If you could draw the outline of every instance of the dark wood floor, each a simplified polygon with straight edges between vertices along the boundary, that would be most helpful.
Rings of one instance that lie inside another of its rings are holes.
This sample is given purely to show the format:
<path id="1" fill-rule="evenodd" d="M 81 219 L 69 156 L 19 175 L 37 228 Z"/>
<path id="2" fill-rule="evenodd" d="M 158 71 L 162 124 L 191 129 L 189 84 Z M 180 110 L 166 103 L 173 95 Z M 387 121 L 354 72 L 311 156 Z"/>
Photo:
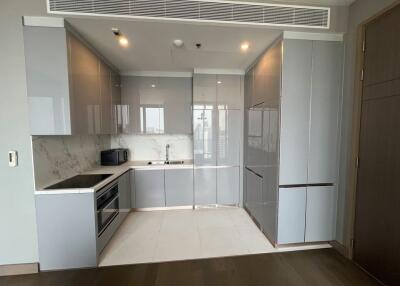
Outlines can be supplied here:
<path id="1" fill-rule="evenodd" d="M 50 285 L 145 285 L 171 285 L 175 286 L 182 285 L 194 286 L 198 285 L 217 286 L 226 285 L 232 286 L 241 285 L 251 286 L 255 285 L 272 286 L 276 285 L 283 286 L 289 285 L 298 286 L 318 286 L 332 285 L 337 286 L 346 285 L 357 286 L 380 285 L 351 262 L 340 255 L 332 249 L 324 249 L 294 252 L 254 255 L 235 257 L 197 260 L 165 263 L 119 266 L 80 270 L 51 272 L 29 275 L 4 277 L 0 278 L 0 285 L 12 286 L 35 285 L 45 286 Z"/>

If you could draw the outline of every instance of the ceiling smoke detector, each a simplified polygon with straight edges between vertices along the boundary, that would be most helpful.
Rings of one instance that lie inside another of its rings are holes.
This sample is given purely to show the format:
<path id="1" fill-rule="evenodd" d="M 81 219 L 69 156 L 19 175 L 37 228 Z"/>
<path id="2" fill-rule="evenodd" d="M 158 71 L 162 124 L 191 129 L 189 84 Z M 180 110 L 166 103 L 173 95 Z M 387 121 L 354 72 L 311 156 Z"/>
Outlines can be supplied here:
<path id="1" fill-rule="evenodd" d="M 180 48 L 184 46 L 184 44 L 183 40 L 179 39 L 177 39 L 173 41 L 173 45 L 177 48 Z"/>

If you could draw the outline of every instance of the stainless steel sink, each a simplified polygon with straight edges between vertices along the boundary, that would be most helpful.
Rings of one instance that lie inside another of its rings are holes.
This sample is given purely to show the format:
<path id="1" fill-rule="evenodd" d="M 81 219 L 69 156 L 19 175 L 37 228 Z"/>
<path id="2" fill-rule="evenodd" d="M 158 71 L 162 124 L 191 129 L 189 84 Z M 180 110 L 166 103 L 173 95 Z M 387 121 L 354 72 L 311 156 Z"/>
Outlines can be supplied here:
<path id="1" fill-rule="evenodd" d="M 179 160 L 175 160 L 171 161 L 150 161 L 149 160 L 148 165 L 157 165 L 155 166 L 160 165 L 182 165 L 186 162 Z"/>

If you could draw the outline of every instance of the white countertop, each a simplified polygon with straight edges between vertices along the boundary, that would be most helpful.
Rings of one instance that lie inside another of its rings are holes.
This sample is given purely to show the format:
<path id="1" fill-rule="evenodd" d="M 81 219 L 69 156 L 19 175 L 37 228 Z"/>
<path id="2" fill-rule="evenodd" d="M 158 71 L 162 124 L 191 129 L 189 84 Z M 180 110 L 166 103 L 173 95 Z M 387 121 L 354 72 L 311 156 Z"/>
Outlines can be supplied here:
<path id="1" fill-rule="evenodd" d="M 75 189 L 56 189 L 46 190 L 45 188 L 51 185 L 56 184 L 69 178 L 62 179 L 51 183 L 45 186 L 41 186 L 37 187 L 35 191 L 35 195 L 52 194 L 65 194 L 88 193 L 94 193 L 105 186 L 113 181 L 126 172 L 132 169 L 143 170 L 156 170 L 179 169 L 193 169 L 193 163 L 186 160 L 184 164 L 174 165 L 148 165 L 148 161 L 130 161 L 118 166 L 99 166 L 91 170 L 86 171 L 76 175 L 99 174 L 111 174 L 113 175 L 94 186 L 90 188 Z"/>

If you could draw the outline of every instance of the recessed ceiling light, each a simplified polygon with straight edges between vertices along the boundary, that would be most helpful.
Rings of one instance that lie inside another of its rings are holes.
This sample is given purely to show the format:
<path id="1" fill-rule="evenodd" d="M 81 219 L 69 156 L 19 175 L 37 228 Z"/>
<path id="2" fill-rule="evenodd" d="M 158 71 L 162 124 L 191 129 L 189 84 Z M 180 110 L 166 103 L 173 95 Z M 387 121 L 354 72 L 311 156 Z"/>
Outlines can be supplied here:
<path id="1" fill-rule="evenodd" d="M 244 53 L 245 52 L 249 49 L 249 43 L 247 42 L 245 42 L 241 44 L 241 49 Z"/>
<path id="2" fill-rule="evenodd" d="M 151 87 L 154 88 L 157 86 L 154 84 L 152 84 Z"/>
<path id="3" fill-rule="evenodd" d="M 119 36 L 118 40 L 120 45 L 123 47 L 127 47 L 129 46 L 129 42 L 127 38 L 124 36 Z"/>
<path id="4" fill-rule="evenodd" d="M 217 81 L 217 84 L 222 84 L 222 81 Z"/>

